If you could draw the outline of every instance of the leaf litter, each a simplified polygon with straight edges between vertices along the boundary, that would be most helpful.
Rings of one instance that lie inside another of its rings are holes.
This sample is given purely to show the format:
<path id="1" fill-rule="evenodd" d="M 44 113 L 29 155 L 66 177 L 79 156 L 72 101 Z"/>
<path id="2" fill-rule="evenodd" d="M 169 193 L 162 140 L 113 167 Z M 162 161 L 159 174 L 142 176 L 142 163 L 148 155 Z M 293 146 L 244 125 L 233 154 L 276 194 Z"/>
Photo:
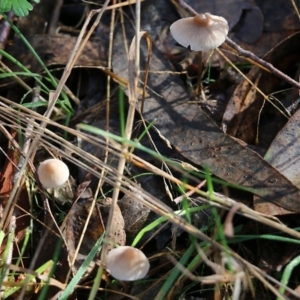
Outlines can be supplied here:
<path id="1" fill-rule="evenodd" d="M 152 268 L 148 276 L 153 282 L 138 285 L 143 286 L 143 299 L 153 299 L 169 291 L 164 291 L 165 283 L 156 282 L 158 278 L 164 276 L 178 260 L 182 262 L 186 249 L 196 241 L 187 237 L 186 231 L 209 243 L 205 261 L 208 266 L 215 261 L 223 269 L 225 276 L 204 269 L 204 277 L 194 275 L 200 270 L 186 265 L 177 268 L 190 279 L 179 276 L 167 297 L 171 298 L 180 293 L 179 284 L 198 283 L 220 286 L 217 281 L 228 281 L 233 283 L 233 296 L 239 298 L 241 279 L 247 278 L 251 297 L 257 298 L 253 289 L 249 283 L 254 275 L 278 297 L 277 285 L 266 282 L 265 275 L 254 267 L 255 259 L 251 262 L 233 245 L 230 250 L 218 242 L 211 239 L 223 229 L 216 228 L 210 232 L 205 229 L 208 223 L 196 222 L 186 208 L 197 209 L 202 205 L 192 196 L 183 200 L 185 215 L 181 220 L 170 213 L 179 207 L 171 201 L 181 194 L 176 191 L 186 187 L 201 195 L 201 200 L 215 206 L 221 222 L 225 222 L 224 226 L 231 226 L 229 244 L 234 238 L 238 227 L 247 228 L 247 234 L 256 234 L 255 225 L 261 229 L 260 233 L 270 230 L 263 227 L 262 223 L 300 238 L 291 228 L 298 226 L 297 217 L 286 221 L 285 214 L 299 214 L 299 194 L 297 164 L 297 112 L 288 120 L 275 110 L 277 116 L 283 119 L 280 132 L 272 132 L 273 142 L 270 136 L 259 154 L 268 149 L 265 159 L 256 152 L 257 136 L 265 134 L 260 124 L 270 113 L 270 107 L 264 103 L 258 89 L 268 96 L 284 83 L 260 68 L 254 67 L 246 76 L 254 81 L 251 86 L 245 79 L 235 90 L 224 113 L 223 128 L 226 121 L 227 134 L 223 132 L 212 118 L 199 107 L 199 99 L 192 99 L 185 83 L 194 83 L 187 73 L 179 75 L 175 72 L 170 41 L 160 39 L 170 25 L 170 18 L 178 18 L 170 2 L 157 1 L 142 7 L 142 28 L 149 32 L 141 40 L 141 82 L 146 79 L 144 90 L 141 83 L 139 92 L 142 96 L 135 109 L 133 138 L 139 138 L 144 129 L 139 125 L 153 122 L 153 126 L 139 142 L 168 157 L 166 161 L 158 161 L 154 155 L 136 151 L 128 156 L 124 175 L 118 165 L 118 160 L 125 161 L 123 150 L 130 146 L 117 143 L 107 136 L 100 137 L 80 132 L 75 128 L 63 127 L 54 121 L 47 121 L 50 131 L 41 129 L 33 122 L 37 141 L 50 155 L 59 155 L 68 159 L 78 185 L 85 184 L 89 200 L 78 199 L 78 194 L 67 204 L 47 204 L 53 195 L 38 196 L 48 214 L 40 222 L 44 223 L 43 237 L 50 232 L 53 237 L 42 245 L 44 250 L 53 248 L 60 235 L 63 240 L 60 263 L 63 267 L 56 270 L 55 276 L 63 282 L 69 278 L 68 268 L 71 267 L 74 275 L 86 256 L 103 233 L 113 202 L 119 200 L 113 205 L 115 218 L 111 223 L 109 238 L 113 245 L 128 244 L 139 231 L 155 222 L 159 214 L 169 218 L 181 230 L 163 230 L 163 224 L 157 224 L 155 235 L 150 234 L 143 247 L 146 254 L 152 257 Z M 83 121 L 100 129 L 105 129 L 119 137 L 122 133 L 119 126 L 121 113 L 115 83 L 103 80 L 112 93 L 105 96 L 106 90 L 96 84 L 86 85 L 87 81 L 96 79 L 97 72 L 89 71 L 90 79 L 84 78 L 85 69 L 97 64 L 101 78 L 108 75 L 124 88 L 130 101 L 137 95 L 137 77 L 128 76 L 128 60 L 126 43 L 130 43 L 135 34 L 129 18 L 125 17 L 121 24 L 117 18 L 113 37 L 112 70 L 105 71 L 109 38 L 100 35 L 112 28 L 107 21 L 101 24 L 97 32 L 102 39 L 102 45 L 96 37 L 85 44 L 83 60 L 76 61 L 82 70 L 71 77 L 77 88 L 70 88 L 76 99 L 85 99 L 76 110 L 77 118 L 73 126 Z M 226 6 L 221 5 L 213 6 L 227 13 L 234 38 L 243 40 L 240 45 L 253 51 L 262 51 L 261 42 L 268 41 L 264 20 L 266 7 L 259 2 L 229 1 Z M 74 38 L 49 37 L 50 44 L 43 44 L 43 37 L 33 36 L 30 40 L 48 66 L 68 66 L 61 82 L 66 79 L 74 63 L 68 60 L 68 53 L 78 46 Z M 289 75 L 296 71 L 290 67 L 300 60 L 291 45 L 298 35 L 292 36 L 288 38 L 269 52 L 264 58 Z M 4 126 L 12 127 L 19 123 L 24 134 L 26 121 L 45 122 L 47 118 L 42 118 L 43 109 L 32 110 L 17 106 L 21 113 L 15 114 L 2 104 Z M 206 190 L 200 191 L 197 187 L 204 176 L 200 171 L 207 168 L 215 181 L 214 188 L 226 195 L 212 194 L 208 197 Z M 297 255 L 297 248 L 290 250 L 279 250 L 286 259 L 282 261 L 276 256 L 266 263 L 274 270 Z M 13 55 L 37 73 L 39 68 L 29 55 Z M 117 291 L 140 298 L 142 292 L 135 284 L 135 290 L 125 285 Z M 282 103 L 283 111 L 294 103 L 296 94 L 291 92 Z M 226 63 L 218 52 L 212 69 L 225 68 Z M 170 253 L 176 254 L 166 266 L 160 266 L 157 257 L 167 258 Z M 66 227 L 62 228 L 57 215 L 60 210 L 65 210 Z M 52 258 L 51 251 L 43 258 L 43 251 L 39 253 L 38 266 Z M 229 277 L 225 266 L 230 260 L 224 258 L 223 253 L 230 253 L 232 270 Z M 75 257 L 77 242 L 83 238 L 76 264 L 76 270 L 72 267 Z M 197 10 L 215 12 L 213 8 L 197 7 L 195 1 L 186 1 Z M 1 94 L 19 103 L 17 93 L 6 93 L 5 88 Z M 94 268 L 103 267 L 103 253 L 94 260 Z M 112 295 L 110 279 L 106 273 L 103 279 L 107 284 L 107 295 Z M 244 196 L 253 199 L 254 210 L 245 206 Z M 91 186 L 84 178 L 86 173 L 92 174 L 94 182 Z M 296 283 L 286 288 L 288 297 L 295 294 L 291 288 L 297 288 Z M 105 198 L 107 203 L 101 206 L 101 201 L 94 206 L 94 198 Z M 255 257 L 256 249 L 252 244 L 246 252 Z M 232 51 L 228 54 L 237 65 L 240 60 Z M 249 21 L 253 17 L 260 24 L 255 29 Z M 193 172 L 179 167 L 188 163 L 192 166 Z M 82 229 L 88 216 L 87 233 L 82 234 Z M 202 291 L 201 296 L 212 297 L 214 293 Z M 215 292 L 216 297 L 226 294 L 225 289 L 220 288 L 220 293 Z M 16 42 L 10 53 L 17 53 L 18 46 Z M 242 203 L 235 206 L 236 201 L 227 197 L 239 198 Z M 202 96 L 210 101 L 208 88 Z M 134 180 L 131 172 L 145 180 Z M 243 187 L 244 191 L 239 193 L 233 186 Z M 68 133 L 68 141 L 62 138 L 64 131 Z M 156 244 L 154 236 L 165 241 Z M 270 253 L 266 245 L 261 243 L 263 250 Z M 152 187 L 147 189 L 147 180 L 151 180 Z M 120 189 L 120 197 L 111 191 Z M 60 55 L 58 49 L 66 50 L 65 55 Z M 173 2 L 178 10 L 181 1 Z M 124 229 L 132 236 L 125 238 Z M 91 107 L 98 107 L 94 112 L 87 110 Z M 90 269 L 85 280 L 94 273 Z M 265 42 L 264 47 L 270 50 L 270 44 Z M 158 187 L 164 176 L 163 188 Z M 198 296 L 196 289 L 191 288 L 191 292 Z M 284 38 L 278 28 L 280 41 Z M 172 165 L 172 161 L 180 161 L 176 166 Z M 49 293 L 53 295 L 58 291 L 53 289 Z M 225 219 L 226 209 L 231 211 Z M 3 103 L 13 104 L 2 98 Z M 102 100 L 106 105 L 97 106 Z M 115 233 L 120 239 L 113 240 Z M 251 219 L 258 221 L 254 226 Z M 78 298 L 82 291 L 77 289 Z M 173 11 L 168 16 L 165 11 Z M 229 11 L 237 11 L 235 16 Z M 3 208 L 7 202 L 1 201 Z M 171 253 L 167 245 L 172 245 Z M 202 230 L 195 228 L 196 223 Z M 131 64 L 137 58 L 133 56 Z M 124 28 L 126 33 L 124 44 Z"/>

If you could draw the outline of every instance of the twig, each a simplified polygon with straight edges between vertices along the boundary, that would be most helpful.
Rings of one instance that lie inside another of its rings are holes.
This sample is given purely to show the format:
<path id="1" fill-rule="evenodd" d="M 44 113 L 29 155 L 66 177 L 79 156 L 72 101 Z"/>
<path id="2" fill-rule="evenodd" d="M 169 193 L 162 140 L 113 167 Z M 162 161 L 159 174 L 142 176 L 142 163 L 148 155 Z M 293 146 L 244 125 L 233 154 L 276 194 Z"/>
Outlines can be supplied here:
<path id="1" fill-rule="evenodd" d="M 198 14 L 200 14 L 196 11 L 189 5 L 184 1 L 182 0 L 180 0 L 178 1 L 180 5 L 192 14 L 196 15 Z"/>
<path id="2" fill-rule="evenodd" d="M 300 89 L 300 83 L 294 80 L 273 66 L 273 65 L 258 57 L 253 53 L 249 51 L 245 50 L 238 45 L 229 38 L 227 36 L 226 41 L 226 43 L 230 46 L 237 51 L 238 55 L 252 60 L 268 70 L 273 74 L 289 83 L 293 86 L 299 89 Z"/>
<path id="3" fill-rule="evenodd" d="M 184 198 L 186 198 L 190 196 L 194 193 L 194 190 L 190 190 L 188 191 L 182 195 L 174 199 L 173 202 L 177 204 L 181 202 Z M 195 187 L 195 189 L 199 189 L 205 185 L 206 184 L 206 180 L 205 180 L 201 182 Z"/>

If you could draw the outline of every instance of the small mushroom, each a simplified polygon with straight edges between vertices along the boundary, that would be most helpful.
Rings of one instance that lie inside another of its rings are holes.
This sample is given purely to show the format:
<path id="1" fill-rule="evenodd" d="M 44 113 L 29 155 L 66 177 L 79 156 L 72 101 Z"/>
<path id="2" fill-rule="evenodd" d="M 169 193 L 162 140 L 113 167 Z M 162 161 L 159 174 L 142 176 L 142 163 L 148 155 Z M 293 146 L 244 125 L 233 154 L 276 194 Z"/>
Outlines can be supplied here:
<path id="1" fill-rule="evenodd" d="M 121 246 L 111 250 L 107 255 L 106 262 L 106 266 L 107 270 L 112 276 L 118 280 L 127 281 L 133 281 L 144 278 L 147 274 L 149 270 L 150 265 L 148 260 L 144 253 L 138 249 L 134 248 L 130 246 Z"/>
<path id="2" fill-rule="evenodd" d="M 197 84 L 196 95 L 200 95 L 202 88 L 201 79 L 202 81 L 202 51 L 211 50 L 216 48 L 220 46 L 225 40 L 227 36 L 229 29 L 227 21 L 222 17 L 213 15 L 209 13 L 205 13 L 203 14 L 197 14 L 193 17 L 189 17 L 178 20 L 171 25 L 170 30 L 173 37 L 177 42 L 185 47 L 190 46 L 190 49 L 194 51 L 198 51 L 199 66 L 198 71 L 198 79 Z"/>
<path id="3" fill-rule="evenodd" d="M 227 36 L 229 28 L 227 21 L 222 17 L 213 15 L 209 13 L 205 13 L 203 14 L 198 14 L 193 17 L 189 17 L 180 19 L 173 23 L 170 28 L 171 33 L 175 40 L 180 44 L 185 47 L 190 46 L 191 50 L 196 51 L 202 51 L 211 50 L 216 48 L 220 46 L 225 40 Z"/>
<path id="4" fill-rule="evenodd" d="M 45 188 L 55 188 L 61 186 L 68 180 L 69 176 L 69 170 L 66 164 L 60 160 L 56 159 L 47 159 L 40 164 L 37 171 L 38 177 L 41 183 L 44 187 Z"/>

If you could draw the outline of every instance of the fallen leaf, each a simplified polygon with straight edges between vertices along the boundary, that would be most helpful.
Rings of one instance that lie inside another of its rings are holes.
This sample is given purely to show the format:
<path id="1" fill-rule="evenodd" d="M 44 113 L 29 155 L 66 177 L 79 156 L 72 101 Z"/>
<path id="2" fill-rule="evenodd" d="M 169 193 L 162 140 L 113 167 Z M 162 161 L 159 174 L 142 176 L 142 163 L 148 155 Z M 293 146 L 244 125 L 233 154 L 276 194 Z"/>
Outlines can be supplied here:
<path id="1" fill-rule="evenodd" d="M 118 203 L 124 219 L 126 235 L 127 239 L 127 243 L 130 244 L 136 236 L 138 232 L 142 229 L 145 223 L 150 212 L 150 210 L 141 203 L 133 199 L 129 195 L 125 194 L 122 199 L 119 200 Z"/>
<path id="2" fill-rule="evenodd" d="M 278 170 L 296 186 L 300 189 L 300 162 L 299 158 L 300 136 L 300 111 L 298 110 L 291 118 L 282 130 L 281 130 L 273 141 L 267 152 L 265 156 L 266 161 L 267 161 Z M 269 215 L 282 215 L 287 214 L 292 212 L 287 210 L 286 210 L 281 207 L 279 207 L 273 203 L 263 201 L 262 199 L 257 199 L 255 196 L 254 200 L 254 204 L 255 210 Z"/>
<path id="3" fill-rule="evenodd" d="M 62 229 L 67 245 L 70 264 L 73 261 L 75 253 L 77 247 L 91 207 L 93 196 L 92 192 L 90 188 L 86 188 L 81 194 L 80 198 L 74 203 L 65 220 Z M 92 212 L 92 214 L 82 241 L 78 254 L 79 254 L 75 261 L 75 266 L 71 267 L 75 274 L 97 241 L 104 232 L 104 224 L 106 224 L 109 213 L 111 203 L 111 199 L 107 198 L 101 205 L 97 203 Z M 114 211 L 112 225 L 110 231 L 110 247 L 114 247 L 115 244 L 121 245 L 125 245 L 126 239 L 126 235 L 124 229 L 124 221 L 120 209 L 117 205 Z"/>

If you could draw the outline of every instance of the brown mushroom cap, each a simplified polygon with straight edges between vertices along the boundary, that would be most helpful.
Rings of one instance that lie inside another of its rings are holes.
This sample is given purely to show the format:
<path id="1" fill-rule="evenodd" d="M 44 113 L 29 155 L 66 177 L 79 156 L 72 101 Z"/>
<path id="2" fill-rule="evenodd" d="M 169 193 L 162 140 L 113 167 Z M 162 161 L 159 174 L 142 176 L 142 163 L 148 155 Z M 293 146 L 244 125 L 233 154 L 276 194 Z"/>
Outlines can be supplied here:
<path id="1" fill-rule="evenodd" d="M 127 246 L 121 246 L 111 250 L 107 255 L 106 261 L 106 265 L 107 269 L 112 276 L 118 280 L 127 281 L 133 281 L 144 278 L 147 274 L 149 270 L 150 265 L 148 260 L 142 251 L 133 247 Z"/>
<path id="2" fill-rule="evenodd" d="M 60 160 L 56 159 L 47 159 L 40 164 L 37 171 L 38 176 L 41 183 L 45 188 L 54 188 L 58 187 L 62 185 L 68 180 L 69 176 L 69 170 L 66 164 Z"/>
<path id="3" fill-rule="evenodd" d="M 216 48 L 220 46 L 225 40 L 227 36 L 229 29 L 228 23 L 223 17 L 212 15 L 209 12 L 204 14 L 199 14 L 193 17 L 184 18 L 178 20 L 171 25 L 170 30 L 173 37 L 178 43 L 185 47 L 190 46 L 191 50 L 198 51 L 202 51 L 211 50 Z"/>

